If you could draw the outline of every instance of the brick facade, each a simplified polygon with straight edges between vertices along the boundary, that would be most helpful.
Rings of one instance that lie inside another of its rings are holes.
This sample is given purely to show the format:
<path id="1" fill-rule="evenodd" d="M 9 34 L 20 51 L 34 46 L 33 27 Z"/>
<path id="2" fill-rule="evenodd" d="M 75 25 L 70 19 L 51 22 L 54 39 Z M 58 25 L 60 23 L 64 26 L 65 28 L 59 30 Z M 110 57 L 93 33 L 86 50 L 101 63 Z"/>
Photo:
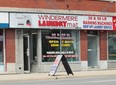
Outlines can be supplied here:
<path id="1" fill-rule="evenodd" d="M 81 53 L 80 51 L 81 61 L 87 61 L 88 56 L 88 52 L 87 54 L 88 50 L 87 52 L 88 48 L 87 45 L 88 47 L 87 42 L 87 31 L 80 31 L 80 47 Z"/>
<path id="2" fill-rule="evenodd" d="M 107 32 L 105 31 L 100 31 L 99 34 L 100 32 L 99 36 L 100 35 L 99 39 L 100 45 L 99 44 L 100 48 L 100 60 L 107 60 Z M 87 51 L 88 53 L 87 48 L 88 50 L 87 43 L 87 31 L 80 31 L 80 42 L 81 48 L 80 46 L 81 52 L 80 56 L 81 54 L 81 59 L 82 61 L 86 61 L 88 57 Z"/>
<path id="3" fill-rule="evenodd" d="M 74 10 L 82 10 L 87 11 L 85 10 L 92 11 L 96 11 L 105 12 L 103 11 L 108 12 L 114 12 L 116 11 L 115 7 L 115 3 L 108 2 L 104 2 L 95 0 L 0 0 L 0 7 L 14 7 L 18 8 L 16 7 L 21 8 L 36 8 L 51 9 L 57 9 L 55 10 L 59 9 Z M 99 7 L 98 5 L 99 3 Z"/>
<path id="4" fill-rule="evenodd" d="M 97 11 L 101 13 L 103 12 L 112 13 L 116 12 L 116 10 L 115 3 L 108 2 L 104 2 L 95 0 L 0 0 L 0 7 L 18 8 L 24 8 L 41 9 L 48 9 L 63 10 L 67 10 L 71 11 L 69 10 L 86 11 L 84 12 L 89 11 L 87 12 L 92 11 L 93 11 L 94 14 L 94 11 Z M 15 50 L 15 29 L 5 29 L 5 54 L 6 64 L 9 63 L 14 63 L 16 62 L 15 59 L 16 58 L 15 53 L 16 53 Z M 80 56 L 81 61 L 88 61 L 88 47 L 87 34 L 87 30 L 80 30 Z M 107 31 L 99 31 L 99 44 L 100 52 L 99 50 L 100 54 L 100 60 L 107 60 Z M 98 5 L 99 3 L 99 7 Z M 71 14 L 73 14 L 72 12 Z M 10 10 L 9 11 L 10 13 Z M 14 66 L 15 68 L 15 65 Z M 7 66 L 6 67 L 7 69 Z"/>
<path id="5" fill-rule="evenodd" d="M 15 63 L 15 29 L 6 29 L 5 34 L 6 34 L 5 37 L 5 44 L 6 58 L 6 63 Z"/>
<path id="6" fill-rule="evenodd" d="M 100 60 L 107 60 L 107 31 L 100 31 Z"/>

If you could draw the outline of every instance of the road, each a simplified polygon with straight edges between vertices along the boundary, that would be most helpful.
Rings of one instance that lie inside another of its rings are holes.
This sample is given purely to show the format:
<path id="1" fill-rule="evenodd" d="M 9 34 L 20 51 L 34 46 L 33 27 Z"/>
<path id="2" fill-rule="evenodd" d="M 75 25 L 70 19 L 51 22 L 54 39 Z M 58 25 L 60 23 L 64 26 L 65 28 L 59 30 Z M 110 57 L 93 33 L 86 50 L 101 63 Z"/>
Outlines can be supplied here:
<path id="1" fill-rule="evenodd" d="M 116 85 L 116 76 L 105 76 L 101 77 L 93 77 L 79 78 L 73 78 L 61 79 L 57 79 L 51 80 L 53 79 L 43 80 L 33 80 L 29 81 L 31 80 L 27 81 L 14 81 L 0 82 L 0 85 Z"/>

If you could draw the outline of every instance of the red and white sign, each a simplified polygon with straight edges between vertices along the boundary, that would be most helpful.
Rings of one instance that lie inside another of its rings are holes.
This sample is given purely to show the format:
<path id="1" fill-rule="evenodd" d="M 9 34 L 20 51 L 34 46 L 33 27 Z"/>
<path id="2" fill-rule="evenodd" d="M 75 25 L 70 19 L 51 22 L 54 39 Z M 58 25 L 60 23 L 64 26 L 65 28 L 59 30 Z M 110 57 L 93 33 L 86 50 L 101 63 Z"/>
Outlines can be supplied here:
<path id="1" fill-rule="evenodd" d="M 74 15 L 64 15 L 50 14 L 38 14 L 38 26 L 41 27 L 45 27 L 58 28 L 74 28 L 78 27 L 78 16 Z"/>
<path id="2" fill-rule="evenodd" d="M 28 14 L 24 13 L 10 13 L 10 27 L 13 28 L 40 28 L 53 29 L 57 29 L 55 28 L 60 29 L 66 29 L 64 28 L 68 29 L 67 28 L 69 29 L 78 28 L 78 16 L 76 15 L 66 15 L 50 14 L 30 14 L 26 13 Z"/>
<path id="3" fill-rule="evenodd" d="M 56 59 L 55 59 L 54 63 L 51 68 L 50 71 L 50 75 L 54 75 L 59 65 L 63 55 L 57 55 Z"/>
<path id="4" fill-rule="evenodd" d="M 83 29 L 98 30 L 116 30 L 116 17 L 99 16 L 93 16 L 95 15 L 91 16 L 90 15 L 88 16 L 72 15 L 68 15 L 52 14 L 36 14 L 20 13 L 10 13 L 10 28 L 31 28 L 46 29 Z"/>
<path id="5" fill-rule="evenodd" d="M 116 17 L 113 17 L 113 30 L 116 30 Z"/>
<path id="6" fill-rule="evenodd" d="M 113 27 L 112 23 L 113 25 L 112 21 L 112 17 L 100 16 L 80 16 L 79 20 L 80 22 L 79 21 L 79 26 L 83 29 L 87 29 L 100 30 L 112 30 L 113 28 Z"/>

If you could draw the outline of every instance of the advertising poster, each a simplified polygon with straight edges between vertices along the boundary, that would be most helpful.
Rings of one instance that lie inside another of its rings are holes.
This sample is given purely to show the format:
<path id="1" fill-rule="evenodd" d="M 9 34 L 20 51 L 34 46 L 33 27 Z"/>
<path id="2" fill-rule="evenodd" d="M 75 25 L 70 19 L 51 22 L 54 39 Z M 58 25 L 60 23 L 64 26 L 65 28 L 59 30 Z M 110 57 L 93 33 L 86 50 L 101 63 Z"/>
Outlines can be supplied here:
<path id="1" fill-rule="evenodd" d="M 38 21 L 37 16 L 38 18 L 37 14 L 30 14 L 26 13 L 28 14 L 24 13 L 10 13 L 10 28 L 37 28 L 38 27 L 37 24 L 37 19 Z"/>
<path id="2" fill-rule="evenodd" d="M 60 30 L 42 30 L 42 44 L 43 42 L 42 46 L 42 50 L 43 60 L 47 61 L 50 62 L 48 61 L 53 61 L 52 59 L 56 57 L 57 55 L 62 54 L 66 56 L 64 57 L 73 58 L 75 60 L 77 56 L 75 52 L 76 52 L 75 50 L 77 46 L 76 46 L 75 42 L 76 44 L 76 37 L 73 35 L 76 33 L 69 31 L 71 30 L 64 30 L 63 32 L 63 29 L 61 33 Z"/>
<path id="3" fill-rule="evenodd" d="M 50 74 L 48 74 L 54 76 L 57 70 L 60 63 L 60 61 L 61 61 L 68 75 L 70 74 L 74 75 L 67 61 L 67 60 L 64 55 L 57 55 L 57 56 L 50 70 Z"/>
<path id="4" fill-rule="evenodd" d="M 58 55 L 55 60 L 53 65 L 52 66 L 50 70 L 50 75 L 54 75 L 56 72 L 60 63 L 62 56 L 63 55 Z"/>
<path id="5" fill-rule="evenodd" d="M 113 26 L 112 17 L 100 16 L 80 16 L 79 21 L 79 25 L 81 28 L 82 29 L 86 29 L 99 30 L 113 30 Z"/>

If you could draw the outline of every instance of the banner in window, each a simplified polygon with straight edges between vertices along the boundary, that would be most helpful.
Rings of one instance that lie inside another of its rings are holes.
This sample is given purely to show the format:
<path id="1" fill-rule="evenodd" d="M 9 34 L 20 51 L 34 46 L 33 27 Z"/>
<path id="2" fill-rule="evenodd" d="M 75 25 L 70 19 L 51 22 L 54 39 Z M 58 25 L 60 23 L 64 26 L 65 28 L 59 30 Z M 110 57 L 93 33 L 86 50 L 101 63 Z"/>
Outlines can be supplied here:
<path id="1" fill-rule="evenodd" d="M 68 58 L 69 58 L 74 61 L 75 60 L 77 60 L 78 54 L 77 56 L 78 52 L 77 54 L 77 48 L 78 46 L 76 45 L 77 41 L 77 37 L 75 31 L 65 30 L 59 31 L 61 30 L 42 30 L 42 56 L 44 61 L 54 61 L 50 59 L 55 59 L 56 56 L 60 54 L 66 55 L 64 56 Z"/>

